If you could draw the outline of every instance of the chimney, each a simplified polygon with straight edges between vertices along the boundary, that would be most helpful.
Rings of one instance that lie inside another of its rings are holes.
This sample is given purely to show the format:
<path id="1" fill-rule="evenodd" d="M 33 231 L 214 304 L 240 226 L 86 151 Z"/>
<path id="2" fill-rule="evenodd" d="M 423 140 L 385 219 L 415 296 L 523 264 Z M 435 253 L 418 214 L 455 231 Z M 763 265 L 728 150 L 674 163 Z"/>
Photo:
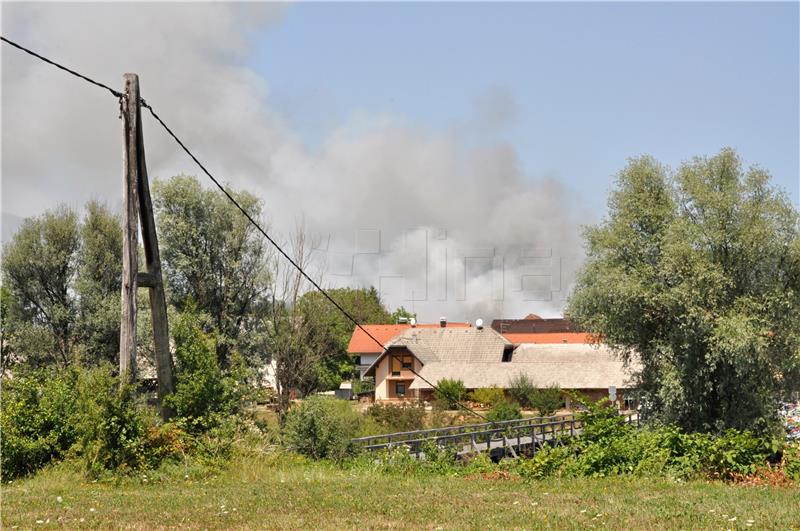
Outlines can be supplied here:
<path id="1" fill-rule="evenodd" d="M 440 316 L 440 326 L 441 328 L 445 328 L 447 326 L 447 322 L 446 317 L 442 316 L 441 318 Z"/>

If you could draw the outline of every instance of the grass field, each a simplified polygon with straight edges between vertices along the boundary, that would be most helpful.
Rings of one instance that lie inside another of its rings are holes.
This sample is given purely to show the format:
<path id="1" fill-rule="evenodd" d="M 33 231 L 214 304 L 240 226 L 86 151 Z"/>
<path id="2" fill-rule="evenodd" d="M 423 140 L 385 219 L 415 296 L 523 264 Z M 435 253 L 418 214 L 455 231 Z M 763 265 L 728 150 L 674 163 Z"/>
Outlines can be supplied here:
<path id="1" fill-rule="evenodd" d="M 675 483 L 665 480 L 619 478 L 552 480 L 530 483 L 513 478 L 414 476 L 342 469 L 280 455 L 242 458 L 217 476 L 192 478 L 193 471 L 179 469 L 121 480 L 114 484 L 86 481 L 74 465 L 64 464 L 46 470 L 32 478 L 2 485 L 2 522 L 4 530 L 48 527 L 153 529 L 166 528 L 298 528 L 311 529 L 370 528 L 445 529 L 512 528 L 573 528 L 606 527 L 620 529 L 684 528 L 735 529 L 800 529 L 800 487 L 746 487 L 713 482 Z"/>

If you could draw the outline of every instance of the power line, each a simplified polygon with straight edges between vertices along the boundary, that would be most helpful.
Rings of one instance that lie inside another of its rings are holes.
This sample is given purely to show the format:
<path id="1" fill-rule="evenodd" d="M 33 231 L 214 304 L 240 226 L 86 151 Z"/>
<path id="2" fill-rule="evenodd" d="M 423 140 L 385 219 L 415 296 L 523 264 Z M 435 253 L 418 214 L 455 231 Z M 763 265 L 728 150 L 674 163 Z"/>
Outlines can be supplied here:
<path id="1" fill-rule="evenodd" d="M 25 47 L 2 36 L 0 36 L 0 40 L 26 53 L 62 70 L 101 88 L 108 90 L 113 95 L 118 98 L 124 97 L 123 93 L 117 91 L 106 85 L 77 72 L 71 69 L 45 57 Z"/>
<path id="2" fill-rule="evenodd" d="M 368 331 L 323 288 L 305 272 L 259 224 L 238 202 L 227 190 L 206 168 L 157 114 L 151 105 L 140 97 L 140 104 L 148 110 L 153 117 L 226 197 L 305 279 L 359 329 L 363 332 L 380 347 L 383 352 L 388 349 Z M 0 35 L 2 41 L 19 49 L 26 53 L 90 83 L 96 86 L 106 89 L 118 98 L 126 97 L 123 93 L 116 91 L 110 87 L 40 55 Z M 452 401 L 458 407 L 490 423 L 486 417 L 457 401 Z M 437 391 L 441 391 L 439 387 L 428 380 L 411 367 L 410 372 Z M 398 355 L 392 354 L 394 360 Z"/>
<path id="3" fill-rule="evenodd" d="M 359 329 L 363 332 L 383 350 L 387 350 L 385 346 L 367 330 L 322 287 L 305 272 L 257 222 L 250 215 L 227 190 L 206 168 L 166 124 L 145 100 L 141 98 L 141 105 L 147 109 L 153 117 L 228 199 L 250 222 L 283 256 L 306 280 Z M 436 390 L 440 390 L 437 386 L 422 376 L 411 367 L 409 371 Z M 490 421 L 484 416 L 454 400 L 456 405 L 488 422 Z"/>

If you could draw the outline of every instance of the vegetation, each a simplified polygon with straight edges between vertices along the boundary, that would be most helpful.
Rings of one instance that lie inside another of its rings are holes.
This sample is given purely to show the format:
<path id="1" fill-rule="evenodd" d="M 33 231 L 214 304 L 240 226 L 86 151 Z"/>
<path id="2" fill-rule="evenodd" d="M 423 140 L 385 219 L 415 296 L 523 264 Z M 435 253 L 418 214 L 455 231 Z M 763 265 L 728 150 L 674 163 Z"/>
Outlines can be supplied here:
<path id="1" fill-rule="evenodd" d="M 291 409 L 287 415 L 284 432 L 286 442 L 289 448 L 301 454 L 314 458 L 325 458 L 340 459 L 353 451 L 351 440 L 357 434 L 361 420 L 359 416 L 346 401 L 337 400 L 332 398 L 316 396 L 308 399 Z"/>
<path id="2" fill-rule="evenodd" d="M 418 430 L 424 428 L 425 410 L 424 406 L 420 403 L 403 403 L 399 404 L 385 403 L 376 403 L 369 407 L 366 412 L 367 416 L 375 422 L 386 433 Z"/>
<path id="3" fill-rule="evenodd" d="M 564 399 L 561 390 L 557 385 L 553 385 L 546 388 L 536 389 L 532 392 L 529 398 L 530 405 L 536 410 L 540 416 L 551 416 L 564 406 Z"/>
<path id="4" fill-rule="evenodd" d="M 458 404 L 463 401 L 467 396 L 467 392 L 463 382 L 460 380 L 443 378 L 437 382 L 437 388 L 434 392 L 435 398 L 447 409 L 453 410 L 458 408 Z"/>
<path id="5" fill-rule="evenodd" d="M 529 408 L 533 407 L 531 400 L 536 390 L 536 386 L 526 374 L 522 373 L 518 373 L 510 378 L 509 383 L 509 393 L 514 400 L 519 403 L 522 407 Z"/>
<path id="6" fill-rule="evenodd" d="M 777 399 L 800 387 L 800 321 L 795 317 L 800 314 L 800 215 L 785 195 L 771 186 L 769 173 L 759 167 L 744 168 L 735 152 L 727 148 L 711 158 L 695 158 L 671 172 L 650 157 L 635 158 L 619 173 L 616 190 L 610 195 L 608 216 L 600 225 L 586 229 L 587 258 L 568 305 L 572 319 L 619 351 L 626 360 L 636 354 L 643 366 L 639 384 L 646 406 L 665 423 L 676 423 L 690 431 L 712 431 L 720 433 L 729 428 L 769 431 L 777 424 Z"/>
<path id="7" fill-rule="evenodd" d="M 505 394 L 503 389 L 496 387 L 490 387 L 488 388 L 482 388 L 476 389 L 469 394 L 469 399 L 480 404 L 485 407 L 490 407 L 497 403 L 505 400 Z"/>
<path id="8" fill-rule="evenodd" d="M 525 483 L 515 472 L 482 471 L 478 462 L 470 473 L 461 475 L 377 470 L 368 466 L 347 468 L 285 455 L 263 454 L 237 457 L 226 471 L 209 474 L 183 463 L 158 471 L 119 479 L 114 482 L 89 483 L 68 463 L 3 487 L 2 528 L 33 528 L 48 521 L 71 529 L 118 527 L 121 522 L 140 528 L 187 527 L 215 529 L 271 528 L 328 529 L 393 527 L 397 528 L 492 529 L 607 527 L 621 529 L 698 529 L 745 528 L 790 529 L 797 525 L 798 487 L 771 487 L 753 488 L 706 481 L 677 482 L 668 479 L 628 477 L 602 478 L 550 478 Z"/>
<path id="9" fill-rule="evenodd" d="M 522 417 L 519 405 L 517 403 L 505 400 L 501 400 L 496 402 L 495 402 L 487 414 L 487 418 L 490 422 L 494 422 L 519 419 Z"/>

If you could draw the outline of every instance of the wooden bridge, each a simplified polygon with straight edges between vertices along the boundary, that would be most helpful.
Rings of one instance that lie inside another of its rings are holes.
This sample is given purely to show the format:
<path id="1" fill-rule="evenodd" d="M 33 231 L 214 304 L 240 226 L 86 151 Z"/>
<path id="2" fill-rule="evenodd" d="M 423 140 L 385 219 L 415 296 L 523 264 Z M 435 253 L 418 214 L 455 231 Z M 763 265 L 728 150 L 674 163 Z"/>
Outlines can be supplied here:
<path id="1" fill-rule="evenodd" d="M 424 457 L 424 446 L 434 444 L 440 447 L 456 447 L 458 457 L 481 452 L 488 452 L 493 457 L 501 457 L 509 454 L 515 457 L 520 453 L 533 454 L 545 444 L 554 445 L 565 443 L 566 438 L 579 434 L 582 430 L 581 418 L 573 414 L 545 417 L 536 417 L 498 422 L 419 430 L 363 437 L 351 440 L 365 451 L 376 451 L 396 447 L 405 447 L 418 458 Z M 635 412 L 622 415 L 625 423 L 639 425 L 639 417 Z"/>

